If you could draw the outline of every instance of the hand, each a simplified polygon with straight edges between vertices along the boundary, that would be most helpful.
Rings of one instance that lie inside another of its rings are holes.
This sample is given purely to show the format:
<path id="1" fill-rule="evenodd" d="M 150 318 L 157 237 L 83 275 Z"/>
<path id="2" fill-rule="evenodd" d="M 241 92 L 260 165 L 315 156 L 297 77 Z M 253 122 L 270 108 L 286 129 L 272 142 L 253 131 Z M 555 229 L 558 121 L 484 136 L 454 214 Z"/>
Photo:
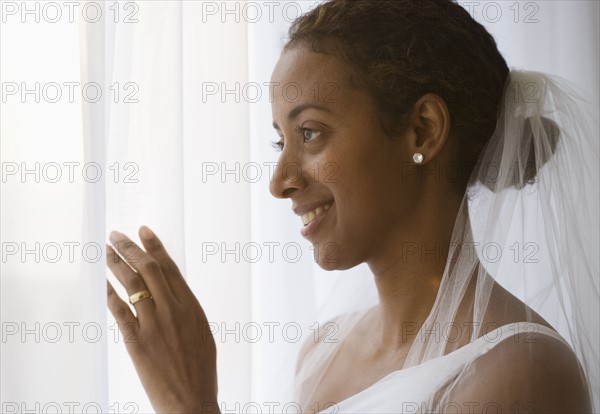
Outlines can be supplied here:
<path id="1" fill-rule="evenodd" d="M 126 347 L 152 405 L 157 412 L 218 412 L 217 395 L 216 347 L 205 313 L 157 236 L 146 227 L 141 227 L 139 232 L 145 251 L 140 248 L 122 233 L 112 232 L 109 238 L 123 259 L 116 254 L 111 246 L 107 244 L 107 265 L 130 295 L 148 289 L 153 297 L 135 302 L 136 317 L 127 303 L 122 300 L 108 281 L 108 307 L 115 318 L 126 343 Z M 131 269 L 125 261 L 135 270 Z"/>

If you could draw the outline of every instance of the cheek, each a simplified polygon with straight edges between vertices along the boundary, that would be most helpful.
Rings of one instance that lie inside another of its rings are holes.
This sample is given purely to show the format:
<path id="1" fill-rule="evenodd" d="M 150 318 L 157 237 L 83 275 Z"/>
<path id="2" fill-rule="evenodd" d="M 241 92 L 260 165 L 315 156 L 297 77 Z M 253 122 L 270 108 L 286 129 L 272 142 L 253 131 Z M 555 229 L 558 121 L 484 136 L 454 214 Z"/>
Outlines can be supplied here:
<path id="1" fill-rule="evenodd" d="M 330 189 L 338 204 L 339 219 L 345 223 L 344 228 L 350 223 L 361 226 L 362 230 L 371 223 L 378 222 L 382 215 L 389 219 L 389 215 L 398 210 L 397 204 L 401 202 L 403 189 L 402 178 L 399 173 L 398 164 L 394 157 L 388 153 L 388 148 L 382 145 L 379 138 L 368 139 L 360 136 L 351 135 L 346 142 L 359 143 L 354 145 L 338 145 L 332 148 L 319 161 L 319 181 Z M 344 230 L 351 231 L 351 227 Z"/>
<path id="2" fill-rule="evenodd" d="M 348 185 L 344 186 L 346 192 L 344 202 L 343 216 L 354 223 L 354 227 L 368 233 L 386 231 L 395 224 L 400 216 L 406 213 L 410 205 L 409 189 L 395 170 L 383 162 L 371 165 L 371 169 L 365 171 L 361 174 L 359 169 L 349 176 Z"/>
<path id="3" fill-rule="evenodd" d="M 315 155 L 307 156 L 302 163 L 303 174 L 310 183 L 316 183 L 328 186 L 341 182 L 340 173 L 343 169 L 340 164 L 339 155 L 332 151 L 328 151 Z"/>

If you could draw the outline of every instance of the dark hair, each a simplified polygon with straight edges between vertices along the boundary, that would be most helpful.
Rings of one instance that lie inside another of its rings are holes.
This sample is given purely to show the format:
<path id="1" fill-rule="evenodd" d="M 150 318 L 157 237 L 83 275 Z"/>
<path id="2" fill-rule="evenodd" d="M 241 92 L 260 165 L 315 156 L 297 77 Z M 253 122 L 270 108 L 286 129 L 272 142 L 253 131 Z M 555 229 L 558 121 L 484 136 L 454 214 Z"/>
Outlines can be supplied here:
<path id="1" fill-rule="evenodd" d="M 389 136 L 402 131 L 408 114 L 418 99 L 426 93 L 435 93 L 447 103 L 451 118 L 451 134 L 457 143 L 457 163 L 466 170 L 457 184 L 457 190 L 464 192 L 471 172 L 480 152 L 494 131 L 504 87 L 509 69 L 492 36 L 459 5 L 450 0 L 330 0 L 297 19 L 289 29 L 289 39 L 284 50 L 306 43 L 316 52 L 334 54 L 348 64 L 351 85 L 364 89 L 371 95 L 382 115 L 382 125 Z"/>

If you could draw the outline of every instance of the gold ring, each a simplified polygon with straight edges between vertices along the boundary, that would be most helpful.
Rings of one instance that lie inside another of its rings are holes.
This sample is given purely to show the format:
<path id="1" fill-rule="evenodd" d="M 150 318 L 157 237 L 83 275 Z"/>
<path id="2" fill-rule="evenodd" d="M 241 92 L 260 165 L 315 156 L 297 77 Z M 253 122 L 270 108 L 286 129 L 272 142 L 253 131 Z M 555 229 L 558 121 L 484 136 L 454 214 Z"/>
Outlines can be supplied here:
<path id="1" fill-rule="evenodd" d="M 152 297 L 151 293 L 147 290 L 143 290 L 135 293 L 129 297 L 129 300 L 132 305 L 144 299 L 149 298 L 151 299 Z"/>

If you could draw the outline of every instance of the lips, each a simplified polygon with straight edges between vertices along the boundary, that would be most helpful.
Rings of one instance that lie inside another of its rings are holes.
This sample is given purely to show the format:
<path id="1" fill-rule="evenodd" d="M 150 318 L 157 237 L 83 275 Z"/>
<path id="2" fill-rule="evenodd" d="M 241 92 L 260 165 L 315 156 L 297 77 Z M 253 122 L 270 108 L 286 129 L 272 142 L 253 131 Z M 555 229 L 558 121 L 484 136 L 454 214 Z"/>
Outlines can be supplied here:
<path id="1" fill-rule="evenodd" d="M 333 202 L 328 202 L 324 204 L 322 203 L 314 209 L 307 212 L 302 215 L 303 226 L 300 231 L 301 235 L 305 238 L 309 238 L 317 229 L 320 224 L 330 213 Z"/>
<path id="2" fill-rule="evenodd" d="M 295 205 L 292 209 L 301 218 L 303 225 L 301 229 L 301 235 L 306 238 L 313 233 L 318 225 L 327 215 L 333 203 L 333 199 L 326 200 L 323 200 Z"/>

